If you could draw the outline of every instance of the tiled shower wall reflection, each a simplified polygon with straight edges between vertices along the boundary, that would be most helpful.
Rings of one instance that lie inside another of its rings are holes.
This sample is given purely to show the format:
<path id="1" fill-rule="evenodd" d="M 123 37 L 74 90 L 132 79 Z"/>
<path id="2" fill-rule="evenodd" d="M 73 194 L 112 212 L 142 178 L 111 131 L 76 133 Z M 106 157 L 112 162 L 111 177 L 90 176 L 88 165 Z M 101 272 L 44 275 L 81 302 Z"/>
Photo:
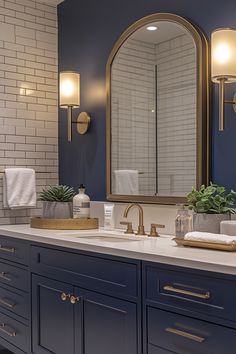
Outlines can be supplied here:
<path id="1" fill-rule="evenodd" d="M 57 94 L 57 12 L 56 6 L 49 6 L 30 0 L 5 1 L 0 0 L 0 224 L 19 223 L 27 222 L 30 215 L 40 215 L 40 202 L 35 210 L 3 210 L 2 199 L 2 172 L 5 167 L 27 167 L 34 168 L 36 172 L 38 193 L 45 185 L 57 183 L 58 179 L 58 146 L 57 137 L 58 133 Z"/>
<path id="2" fill-rule="evenodd" d="M 136 169 L 141 173 L 139 176 L 140 194 L 147 195 L 154 195 L 157 190 L 159 195 L 185 195 L 195 183 L 195 137 L 196 133 L 195 118 L 196 111 L 195 100 L 196 89 L 195 84 L 196 77 L 195 48 L 192 40 L 186 34 L 156 45 L 149 43 L 129 39 L 122 48 L 113 63 L 112 71 L 112 169 Z M 157 82 L 155 82 L 155 66 L 157 73 Z M 158 171 L 156 179 L 156 161 L 158 165 Z M 157 100 L 155 100 L 156 85 L 157 83 Z M 157 120 L 155 110 L 157 108 Z"/>

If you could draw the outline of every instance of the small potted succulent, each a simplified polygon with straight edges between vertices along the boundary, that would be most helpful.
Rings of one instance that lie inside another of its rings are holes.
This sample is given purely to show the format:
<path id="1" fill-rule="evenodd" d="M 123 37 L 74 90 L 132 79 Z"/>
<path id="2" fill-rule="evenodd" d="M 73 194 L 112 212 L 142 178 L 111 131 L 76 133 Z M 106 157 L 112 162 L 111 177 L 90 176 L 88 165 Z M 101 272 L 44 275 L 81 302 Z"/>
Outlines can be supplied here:
<path id="1" fill-rule="evenodd" d="M 193 231 L 198 231 L 216 233 L 220 233 L 220 222 L 224 220 L 231 220 L 231 214 L 236 214 L 236 192 L 232 190 L 227 194 L 225 187 L 219 186 L 216 184 L 210 183 L 209 186 L 202 185 L 199 191 L 194 188 L 192 190 L 187 196 L 188 208 L 193 211 Z"/>
<path id="2" fill-rule="evenodd" d="M 72 201 L 75 194 L 74 189 L 70 187 L 63 185 L 59 185 L 55 186 L 50 186 L 41 192 L 39 198 L 43 203 L 43 210 L 42 214 L 43 218 L 56 219 L 63 219 L 72 218 L 73 214 L 73 210 Z"/>

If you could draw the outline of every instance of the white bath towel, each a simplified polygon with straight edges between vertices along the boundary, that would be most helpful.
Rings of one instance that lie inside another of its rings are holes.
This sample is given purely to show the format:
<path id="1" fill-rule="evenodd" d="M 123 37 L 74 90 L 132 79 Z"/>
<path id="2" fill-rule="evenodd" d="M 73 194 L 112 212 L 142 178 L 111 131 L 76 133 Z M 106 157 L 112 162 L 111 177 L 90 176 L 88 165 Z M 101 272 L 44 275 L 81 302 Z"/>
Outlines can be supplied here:
<path id="1" fill-rule="evenodd" d="M 236 242 L 236 236 L 230 236 L 222 234 L 216 234 L 204 232 L 200 232 L 194 231 L 196 232 L 191 232 L 187 233 L 184 237 L 184 240 L 193 241 L 206 242 L 210 243 L 214 243 L 227 244 L 228 245 Z"/>
<path id="2" fill-rule="evenodd" d="M 4 170 L 3 181 L 3 208 L 17 209 L 32 208 L 36 207 L 36 189 L 35 172 L 33 169 L 25 168 L 7 168 Z"/>
<path id="3" fill-rule="evenodd" d="M 126 195 L 138 195 L 139 193 L 139 175 L 137 170 L 114 170 L 114 192 L 115 194 Z"/>

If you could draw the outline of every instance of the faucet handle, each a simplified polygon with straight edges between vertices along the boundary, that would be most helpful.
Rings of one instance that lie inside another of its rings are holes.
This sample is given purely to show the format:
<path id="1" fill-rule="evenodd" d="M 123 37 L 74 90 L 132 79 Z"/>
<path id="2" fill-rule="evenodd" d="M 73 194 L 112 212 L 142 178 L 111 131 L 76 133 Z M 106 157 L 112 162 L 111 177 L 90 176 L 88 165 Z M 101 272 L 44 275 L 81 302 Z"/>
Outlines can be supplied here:
<path id="1" fill-rule="evenodd" d="M 127 225 L 127 228 L 125 232 L 123 233 L 128 234 L 134 234 L 134 232 L 132 226 L 132 222 L 121 221 L 120 224 L 123 225 Z"/>
<path id="2" fill-rule="evenodd" d="M 165 225 L 161 224 L 152 223 L 151 225 L 150 234 L 147 236 L 155 237 L 159 237 L 159 235 L 157 231 L 157 228 L 165 228 Z"/>

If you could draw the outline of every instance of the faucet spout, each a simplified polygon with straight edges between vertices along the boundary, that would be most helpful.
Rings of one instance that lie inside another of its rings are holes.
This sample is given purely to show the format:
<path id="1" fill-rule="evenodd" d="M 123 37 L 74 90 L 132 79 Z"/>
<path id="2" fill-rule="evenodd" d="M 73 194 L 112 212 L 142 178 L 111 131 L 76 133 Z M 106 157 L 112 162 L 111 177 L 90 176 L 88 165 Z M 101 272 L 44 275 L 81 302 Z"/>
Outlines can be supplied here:
<path id="1" fill-rule="evenodd" d="M 133 204 L 128 205 L 124 212 L 124 217 L 127 218 L 128 214 L 130 210 L 130 209 L 134 208 L 138 208 L 139 216 L 139 223 L 137 235 L 146 235 L 144 228 L 143 221 L 143 209 L 140 204 L 136 203 L 131 203 Z"/>

